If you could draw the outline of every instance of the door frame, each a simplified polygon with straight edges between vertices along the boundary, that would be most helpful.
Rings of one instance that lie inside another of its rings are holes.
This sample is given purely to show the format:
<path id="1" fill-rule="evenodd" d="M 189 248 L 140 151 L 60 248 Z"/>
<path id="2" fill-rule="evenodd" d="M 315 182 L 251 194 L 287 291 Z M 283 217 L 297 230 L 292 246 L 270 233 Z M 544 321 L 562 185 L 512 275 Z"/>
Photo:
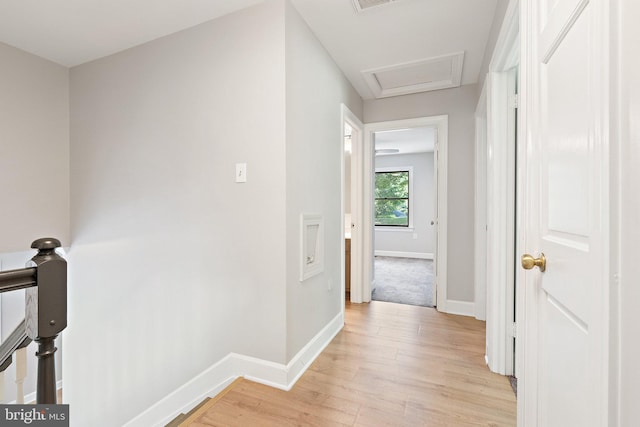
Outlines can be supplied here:
<path id="1" fill-rule="evenodd" d="M 481 169 L 476 171 L 476 179 L 486 182 L 486 246 L 484 251 L 475 251 L 475 265 L 485 265 L 487 340 L 486 362 L 492 371 L 504 375 L 513 375 L 517 370 L 514 361 L 514 339 L 515 335 L 514 318 L 515 287 L 521 282 L 522 271 L 515 269 L 516 246 L 520 246 L 520 236 L 516 237 L 516 224 L 520 223 L 519 216 L 521 200 L 515 201 L 516 169 L 516 157 L 521 158 L 522 153 L 516 153 L 512 138 L 515 133 L 510 127 L 507 118 L 514 101 L 509 92 L 509 85 L 512 78 L 510 70 L 519 65 L 520 52 L 519 35 L 519 0 L 511 0 L 508 6 L 489 67 L 489 72 L 486 79 L 487 117 L 486 122 L 487 130 L 485 164 L 486 176 Z M 478 151 L 483 149 L 483 141 L 476 134 L 477 161 L 480 161 Z M 476 227 L 480 223 L 482 214 L 476 210 Z M 476 117 L 477 126 L 483 125 Z M 481 203 L 476 203 L 477 208 L 483 207 Z M 521 186 L 523 180 L 517 179 Z M 482 112 L 481 106 L 476 110 Z"/>
<path id="2" fill-rule="evenodd" d="M 341 104 L 341 197 L 341 232 L 344 233 L 345 227 L 345 174 L 344 147 L 345 122 L 352 128 L 351 148 L 351 218 L 352 222 L 351 231 L 351 285 L 350 298 L 354 303 L 354 290 L 356 300 L 361 297 L 357 292 L 363 288 L 354 289 L 354 284 L 362 282 L 363 262 L 362 238 L 363 222 L 362 184 L 363 146 L 364 125 L 360 120 L 345 104 Z M 341 308 L 344 319 L 346 286 L 345 275 L 346 271 L 345 258 L 345 240 L 343 235 L 341 241 L 341 283 Z"/>
<path id="3" fill-rule="evenodd" d="M 439 311 L 447 312 L 447 199 L 448 143 L 448 115 L 440 115 L 408 119 L 369 123 L 364 126 L 362 185 L 363 207 L 363 281 L 359 283 L 362 300 L 352 302 L 367 302 L 371 300 L 371 293 L 374 283 L 374 218 L 373 214 L 374 197 L 375 147 L 374 136 L 376 132 L 428 126 L 435 127 L 437 138 L 434 154 L 437 158 L 435 163 L 437 182 L 436 215 L 435 223 L 436 231 L 436 242 L 434 278 L 434 286 L 436 294 L 436 306 Z"/>
<path id="4" fill-rule="evenodd" d="M 474 200 L 474 297 L 474 314 L 476 319 L 486 321 L 487 281 L 487 167 L 487 108 L 486 81 L 485 79 L 475 111 L 475 177 Z"/>

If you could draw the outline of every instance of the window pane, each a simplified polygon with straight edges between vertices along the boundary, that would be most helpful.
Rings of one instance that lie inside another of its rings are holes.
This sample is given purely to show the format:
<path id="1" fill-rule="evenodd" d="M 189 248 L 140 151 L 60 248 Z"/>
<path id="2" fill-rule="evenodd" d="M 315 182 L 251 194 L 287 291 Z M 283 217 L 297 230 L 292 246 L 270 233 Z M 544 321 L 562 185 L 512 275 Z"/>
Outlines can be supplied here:
<path id="1" fill-rule="evenodd" d="M 375 194 L 375 198 L 409 198 L 409 174 L 408 170 L 403 172 L 376 172 Z"/>
<path id="2" fill-rule="evenodd" d="M 408 226 L 408 199 L 399 199 L 381 200 L 379 199 L 375 201 L 375 225 L 407 226 Z"/>

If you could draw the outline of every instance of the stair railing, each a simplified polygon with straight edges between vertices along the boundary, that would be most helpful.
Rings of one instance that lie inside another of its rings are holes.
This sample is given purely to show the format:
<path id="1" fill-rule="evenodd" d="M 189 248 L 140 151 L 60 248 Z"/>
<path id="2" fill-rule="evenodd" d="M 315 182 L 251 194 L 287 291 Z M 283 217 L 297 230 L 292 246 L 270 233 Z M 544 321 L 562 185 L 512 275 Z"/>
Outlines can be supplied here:
<path id="1" fill-rule="evenodd" d="M 58 255 L 54 250 L 62 245 L 59 240 L 52 238 L 42 238 L 33 242 L 31 248 L 37 249 L 38 253 L 32 258 L 26 268 L 0 272 L 0 293 L 22 289 L 26 289 L 26 301 L 25 318 L 0 346 L 0 372 L 4 372 L 12 362 L 14 352 L 25 348 L 33 339 L 38 345 L 37 355 L 38 360 L 36 398 L 36 404 L 57 404 L 55 364 L 54 355 L 56 351 L 55 339 L 67 325 L 67 264 L 65 259 Z M 18 364 L 18 371 L 22 370 L 23 364 Z M 25 375 L 16 374 L 24 379 Z M 21 383 L 17 382 L 20 389 Z"/>

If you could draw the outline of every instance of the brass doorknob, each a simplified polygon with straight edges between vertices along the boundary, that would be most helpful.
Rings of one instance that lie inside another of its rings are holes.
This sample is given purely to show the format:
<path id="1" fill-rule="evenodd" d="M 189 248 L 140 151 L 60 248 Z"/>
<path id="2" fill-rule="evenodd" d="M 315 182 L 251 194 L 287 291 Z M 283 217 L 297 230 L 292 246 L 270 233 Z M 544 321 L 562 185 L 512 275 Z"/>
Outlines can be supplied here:
<path id="1" fill-rule="evenodd" d="M 544 272 L 546 268 L 546 259 L 544 253 L 541 253 L 540 258 L 535 258 L 531 255 L 527 254 L 522 255 L 521 260 L 521 264 L 524 269 L 529 270 L 537 266 L 541 270 L 539 271 Z"/>

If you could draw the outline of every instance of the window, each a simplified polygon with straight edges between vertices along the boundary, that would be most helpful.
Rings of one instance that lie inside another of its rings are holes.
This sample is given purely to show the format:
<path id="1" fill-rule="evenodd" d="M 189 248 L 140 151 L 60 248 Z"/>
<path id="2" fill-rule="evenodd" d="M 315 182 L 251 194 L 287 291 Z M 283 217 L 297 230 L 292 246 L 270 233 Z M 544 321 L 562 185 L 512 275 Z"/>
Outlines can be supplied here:
<path id="1" fill-rule="evenodd" d="M 411 172 L 410 168 L 396 168 L 393 170 L 377 169 L 375 175 L 375 226 L 410 227 L 412 223 L 411 218 L 410 188 Z"/>

